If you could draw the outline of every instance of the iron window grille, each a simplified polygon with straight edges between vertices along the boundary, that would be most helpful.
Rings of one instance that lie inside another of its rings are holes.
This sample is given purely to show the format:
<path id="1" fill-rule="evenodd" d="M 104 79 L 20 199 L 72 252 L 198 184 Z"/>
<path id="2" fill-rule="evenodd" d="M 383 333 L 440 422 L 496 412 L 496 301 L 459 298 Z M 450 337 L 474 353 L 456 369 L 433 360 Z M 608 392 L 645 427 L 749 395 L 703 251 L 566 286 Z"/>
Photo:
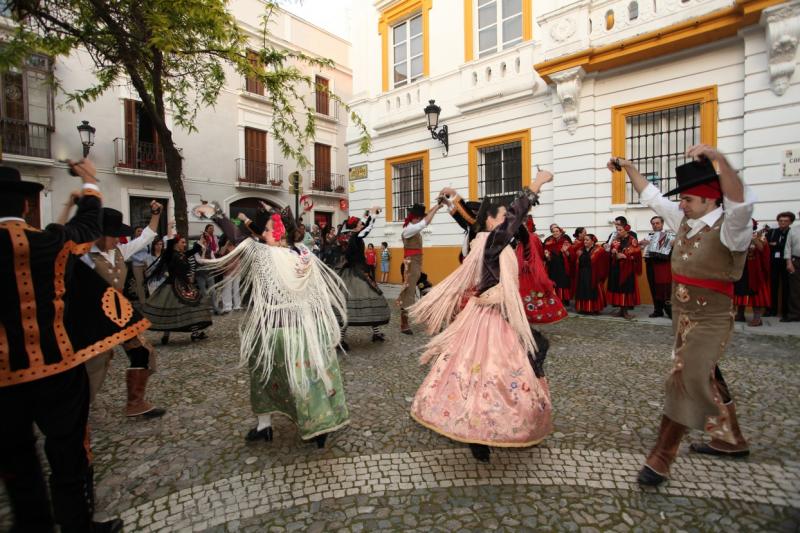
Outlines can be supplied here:
<path id="1" fill-rule="evenodd" d="M 393 87 L 399 87 L 411 83 L 421 78 L 423 73 L 423 54 L 422 15 L 417 15 L 392 27 L 393 43 Z"/>
<path id="2" fill-rule="evenodd" d="M 392 197 L 393 219 L 399 221 L 404 220 L 407 214 L 407 210 L 413 205 L 417 203 L 424 204 L 423 160 L 415 160 L 392 165 Z"/>
<path id="3" fill-rule="evenodd" d="M 701 141 L 701 103 L 694 103 L 626 117 L 626 151 L 628 158 L 639 170 L 641 174 L 664 193 L 676 186 L 675 168 L 689 160 L 685 155 L 688 148 Z M 638 203 L 640 197 L 629 182 L 627 186 L 626 198 L 629 203 Z"/>
<path id="4" fill-rule="evenodd" d="M 478 187 L 479 201 L 489 197 L 492 202 L 507 206 L 513 201 L 522 189 L 522 146 L 520 142 L 512 142 L 479 149 L 478 180 Z"/>

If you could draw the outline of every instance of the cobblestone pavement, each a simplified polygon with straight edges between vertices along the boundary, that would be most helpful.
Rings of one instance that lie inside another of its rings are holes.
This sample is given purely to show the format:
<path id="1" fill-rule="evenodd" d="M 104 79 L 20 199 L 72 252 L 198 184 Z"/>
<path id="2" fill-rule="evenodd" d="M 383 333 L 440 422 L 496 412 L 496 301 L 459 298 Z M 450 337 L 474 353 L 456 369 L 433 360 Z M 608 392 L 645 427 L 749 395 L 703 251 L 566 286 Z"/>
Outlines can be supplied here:
<path id="1" fill-rule="evenodd" d="M 553 343 L 547 365 L 554 405 L 554 433 L 537 448 L 494 451 L 491 465 L 476 464 L 466 448 L 421 427 L 408 417 L 410 402 L 427 369 L 416 363 L 426 337 L 399 335 L 396 315 L 386 329 L 387 343 L 372 345 L 368 328 L 349 329 L 350 353 L 340 358 L 352 420 L 350 426 L 331 435 L 324 450 L 300 440 L 295 429 L 286 419 L 276 418 L 274 442 L 245 444 L 243 436 L 255 422 L 249 410 L 247 373 L 238 367 L 237 313 L 217 319 L 206 341 L 190 344 L 188 335 L 176 334 L 168 347 L 160 347 L 156 334 L 148 334 L 158 348 L 160 369 L 150 383 L 151 399 L 170 410 L 161 420 L 125 420 L 123 412 L 125 356 L 118 354 L 91 417 L 99 516 L 123 516 L 127 531 L 209 530 L 214 531 L 351 531 L 385 529 L 416 531 L 499 530 L 628 531 L 798 531 L 800 520 L 800 337 L 736 334 L 722 367 L 736 400 L 742 427 L 752 446 L 747 460 L 726 460 L 689 455 L 688 443 L 702 439 L 695 431 L 684 442 L 670 482 L 657 490 L 639 490 L 634 475 L 654 440 L 660 414 L 663 380 L 670 367 L 671 330 L 668 326 L 577 317 L 542 328 Z M 5 495 L 0 493 L 0 531 L 8 529 L 11 520 Z"/>

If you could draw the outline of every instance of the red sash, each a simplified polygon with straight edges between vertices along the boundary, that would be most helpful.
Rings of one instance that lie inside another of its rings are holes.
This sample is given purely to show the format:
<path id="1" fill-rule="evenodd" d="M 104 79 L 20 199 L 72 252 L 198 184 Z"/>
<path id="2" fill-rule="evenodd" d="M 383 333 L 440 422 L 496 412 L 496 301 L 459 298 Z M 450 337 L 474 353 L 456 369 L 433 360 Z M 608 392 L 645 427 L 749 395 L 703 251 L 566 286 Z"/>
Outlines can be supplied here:
<path id="1" fill-rule="evenodd" d="M 673 281 L 679 283 L 705 288 L 718 292 L 727 296 L 732 299 L 734 295 L 734 286 L 733 282 L 727 281 L 703 279 L 688 277 L 673 273 Z"/>
<path id="2" fill-rule="evenodd" d="M 422 249 L 404 249 L 404 257 L 408 257 L 413 256 L 420 255 L 424 254 Z"/>

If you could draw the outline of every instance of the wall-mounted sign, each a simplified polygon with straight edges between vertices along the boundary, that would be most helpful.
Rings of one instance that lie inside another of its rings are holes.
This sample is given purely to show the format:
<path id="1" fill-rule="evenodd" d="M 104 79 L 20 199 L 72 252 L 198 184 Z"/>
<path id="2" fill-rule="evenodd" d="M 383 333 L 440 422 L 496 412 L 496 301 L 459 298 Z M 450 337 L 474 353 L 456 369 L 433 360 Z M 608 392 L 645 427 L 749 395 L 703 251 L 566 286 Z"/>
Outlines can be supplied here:
<path id="1" fill-rule="evenodd" d="M 788 149 L 784 151 L 783 161 L 782 165 L 783 169 L 782 173 L 783 177 L 800 177 L 800 147 L 792 149 Z"/>
<path id="2" fill-rule="evenodd" d="M 368 168 L 366 164 L 360 165 L 354 167 L 350 167 L 349 172 L 349 180 L 352 181 L 366 179 L 368 175 Z"/>

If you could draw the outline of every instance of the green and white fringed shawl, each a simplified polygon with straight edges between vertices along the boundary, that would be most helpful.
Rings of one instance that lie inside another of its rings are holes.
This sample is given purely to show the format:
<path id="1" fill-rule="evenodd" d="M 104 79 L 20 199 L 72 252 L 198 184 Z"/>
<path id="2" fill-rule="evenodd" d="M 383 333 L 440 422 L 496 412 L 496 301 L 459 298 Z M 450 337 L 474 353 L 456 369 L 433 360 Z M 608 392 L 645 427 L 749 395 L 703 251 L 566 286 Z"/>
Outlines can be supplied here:
<path id="1" fill-rule="evenodd" d="M 329 391 L 331 386 L 327 370 L 336 359 L 335 347 L 340 343 L 340 328 L 334 309 L 346 320 L 345 287 L 338 276 L 301 244 L 295 245 L 301 253 L 282 247 L 268 246 L 247 238 L 226 256 L 208 262 L 205 268 L 209 268 L 215 273 L 230 272 L 220 286 L 239 276 L 243 292 L 250 295 L 247 312 L 240 329 L 240 365 L 251 365 L 261 372 L 265 383 L 271 375 L 277 343 L 281 341 L 289 383 L 293 391 L 300 394 L 308 393 L 310 381 L 321 379 Z M 280 327 L 284 335 L 277 335 Z"/>

